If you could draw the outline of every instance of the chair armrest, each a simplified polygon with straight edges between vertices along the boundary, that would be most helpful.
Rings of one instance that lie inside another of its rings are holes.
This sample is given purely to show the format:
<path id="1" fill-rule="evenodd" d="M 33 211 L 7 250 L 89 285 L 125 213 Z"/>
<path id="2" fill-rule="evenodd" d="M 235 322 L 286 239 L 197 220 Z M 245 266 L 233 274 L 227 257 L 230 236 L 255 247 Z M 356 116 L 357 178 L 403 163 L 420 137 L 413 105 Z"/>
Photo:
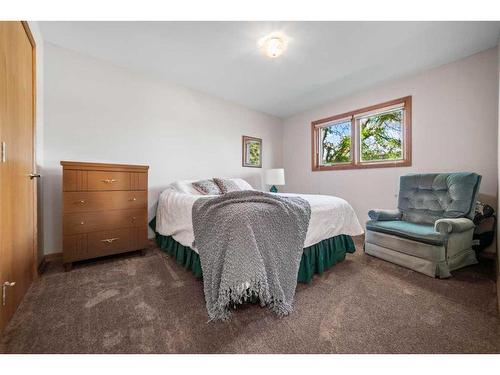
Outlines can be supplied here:
<path id="1" fill-rule="evenodd" d="M 370 218 L 371 219 L 377 221 L 387 221 L 400 220 L 402 216 L 402 213 L 398 210 L 389 210 L 375 209 L 369 211 L 368 214 Z"/>
<path id="2" fill-rule="evenodd" d="M 436 231 L 442 234 L 457 233 L 463 232 L 471 229 L 475 228 L 473 221 L 467 218 L 445 218 L 436 220 L 434 227 L 435 231 Z"/>

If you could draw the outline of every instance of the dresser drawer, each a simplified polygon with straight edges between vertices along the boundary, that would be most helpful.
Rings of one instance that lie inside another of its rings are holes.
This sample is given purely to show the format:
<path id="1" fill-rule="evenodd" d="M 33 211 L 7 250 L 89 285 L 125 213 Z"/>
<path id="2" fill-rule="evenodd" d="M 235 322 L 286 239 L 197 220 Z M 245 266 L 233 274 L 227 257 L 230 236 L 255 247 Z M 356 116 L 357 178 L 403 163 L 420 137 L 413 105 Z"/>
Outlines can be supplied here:
<path id="1" fill-rule="evenodd" d="M 75 235 L 63 235 L 63 263 L 69 263 L 74 261 L 79 260 L 87 259 L 93 257 L 89 253 L 87 243 L 88 238 L 86 234 L 79 234 Z"/>
<path id="2" fill-rule="evenodd" d="M 94 171 L 90 170 L 63 170 L 63 192 L 82 191 L 119 191 L 136 190 L 147 191 L 147 186 L 148 174 L 139 172 L 113 171 L 102 171 L 98 170 Z"/>
<path id="3" fill-rule="evenodd" d="M 87 171 L 87 191 L 98 191 L 121 190 L 130 190 L 130 172 L 103 171 Z"/>
<path id="4" fill-rule="evenodd" d="M 105 230 L 110 230 L 120 228 L 143 226 L 147 227 L 147 209 L 128 209 L 124 210 L 117 210 L 75 213 L 66 213 L 63 217 L 63 231 L 65 235 L 94 232 Z"/>
<path id="5" fill-rule="evenodd" d="M 84 259 L 98 257 L 147 248 L 148 244 L 147 233 L 147 228 L 143 227 L 135 227 L 133 228 L 124 228 L 112 230 L 95 232 L 86 234 L 78 234 L 65 236 L 63 241 L 64 251 L 64 257 L 63 261 L 66 263 Z"/>
<path id="6" fill-rule="evenodd" d="M 66 192 L 63 196 L 63 212 L 66 213 L 88 212 L 95 211 L 104 211 L 118 209 L 124 209 L 147 208 L 147 191 L 101 191 L 99 192 Z"/>
<path id="7" fill-rule="evenodd" d="M 141 227 L 136 228 L 128 228 L 105 231 L 96 232 L 88 234 L 88 238 L 87 245 L 90 253 L 94 256 L 98 256 L 114 254 L 125 251 L 129 251 L 147 248 L 147 228 Z"/>

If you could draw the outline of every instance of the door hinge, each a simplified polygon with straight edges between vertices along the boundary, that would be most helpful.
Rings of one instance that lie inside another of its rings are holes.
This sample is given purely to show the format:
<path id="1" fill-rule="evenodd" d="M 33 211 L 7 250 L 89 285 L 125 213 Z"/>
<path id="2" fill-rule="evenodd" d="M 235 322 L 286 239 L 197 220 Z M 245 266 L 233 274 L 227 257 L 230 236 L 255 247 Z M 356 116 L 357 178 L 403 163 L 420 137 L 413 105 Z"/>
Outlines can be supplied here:
<path id="1" fill-rule="evenodd" d="M 6 162 L 6 158 L 7 148 L 6 144 L 3 140 L 1 143 L 0 158 L 0 159 L 2 163 Z"/>
<path id="2" fill-rule="evenodd" d="M 2 288 L 2 306 L 5 306 L 6 304 L 6 289 L 7 287 L 11 287 L 15 286 L 16 282 L 11 282 L 7 281 L 3 283 Z"/>

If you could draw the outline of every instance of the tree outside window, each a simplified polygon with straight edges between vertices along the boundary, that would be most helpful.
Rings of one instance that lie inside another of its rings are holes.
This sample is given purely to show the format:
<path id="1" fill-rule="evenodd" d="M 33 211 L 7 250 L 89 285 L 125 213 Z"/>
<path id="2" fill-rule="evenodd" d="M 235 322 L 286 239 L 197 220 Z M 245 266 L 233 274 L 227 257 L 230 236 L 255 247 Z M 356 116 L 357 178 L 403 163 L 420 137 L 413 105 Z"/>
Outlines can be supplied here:
<path id="1" fill-rule="evenodd" d="M 321 128 L 321 145 L 322 151 L 321 155 L 322 159 L 322 164 L 327 165 L 331 165 L 337 163 L 344 163 L 352 161 L 351 148 L 351 121 L 344 121 L 339 123 L 334 124 Z"/>
<path id="2" fill-rule="evenodd" d="M 403 130 L 402 126 L 403 112 L 402 108 L 398 110 L 371 116 L 358 120 L 360 132 L 360 147 L 361 161 L 401 160 L 403 157 Z"/>

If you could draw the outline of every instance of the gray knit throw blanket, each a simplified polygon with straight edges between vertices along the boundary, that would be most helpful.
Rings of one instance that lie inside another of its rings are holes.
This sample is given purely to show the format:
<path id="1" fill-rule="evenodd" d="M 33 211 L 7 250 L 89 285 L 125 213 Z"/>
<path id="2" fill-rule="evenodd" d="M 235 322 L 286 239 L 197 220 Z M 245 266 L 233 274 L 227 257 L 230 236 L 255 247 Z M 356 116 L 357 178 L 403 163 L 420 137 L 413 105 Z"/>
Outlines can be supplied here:
<path id="1" fill-rule="evenodd" d="M 299 267 L 311 212 L 309 203 L 300 197 L 283 197 L 273 194 L 254 191 L 235 191 L 213 198 L 201 198 L 195 202 L 192 211 L 192 216 L 195 242 L 193 244 L 199 251 L 203 275 L 205 300 L 210 320 L 227 320 L 230 316 L 230 307 L 248 300 L 260 300 L 261 306 L 267 306 L 280 316 L 288 315 L 292 311 Z"/>

